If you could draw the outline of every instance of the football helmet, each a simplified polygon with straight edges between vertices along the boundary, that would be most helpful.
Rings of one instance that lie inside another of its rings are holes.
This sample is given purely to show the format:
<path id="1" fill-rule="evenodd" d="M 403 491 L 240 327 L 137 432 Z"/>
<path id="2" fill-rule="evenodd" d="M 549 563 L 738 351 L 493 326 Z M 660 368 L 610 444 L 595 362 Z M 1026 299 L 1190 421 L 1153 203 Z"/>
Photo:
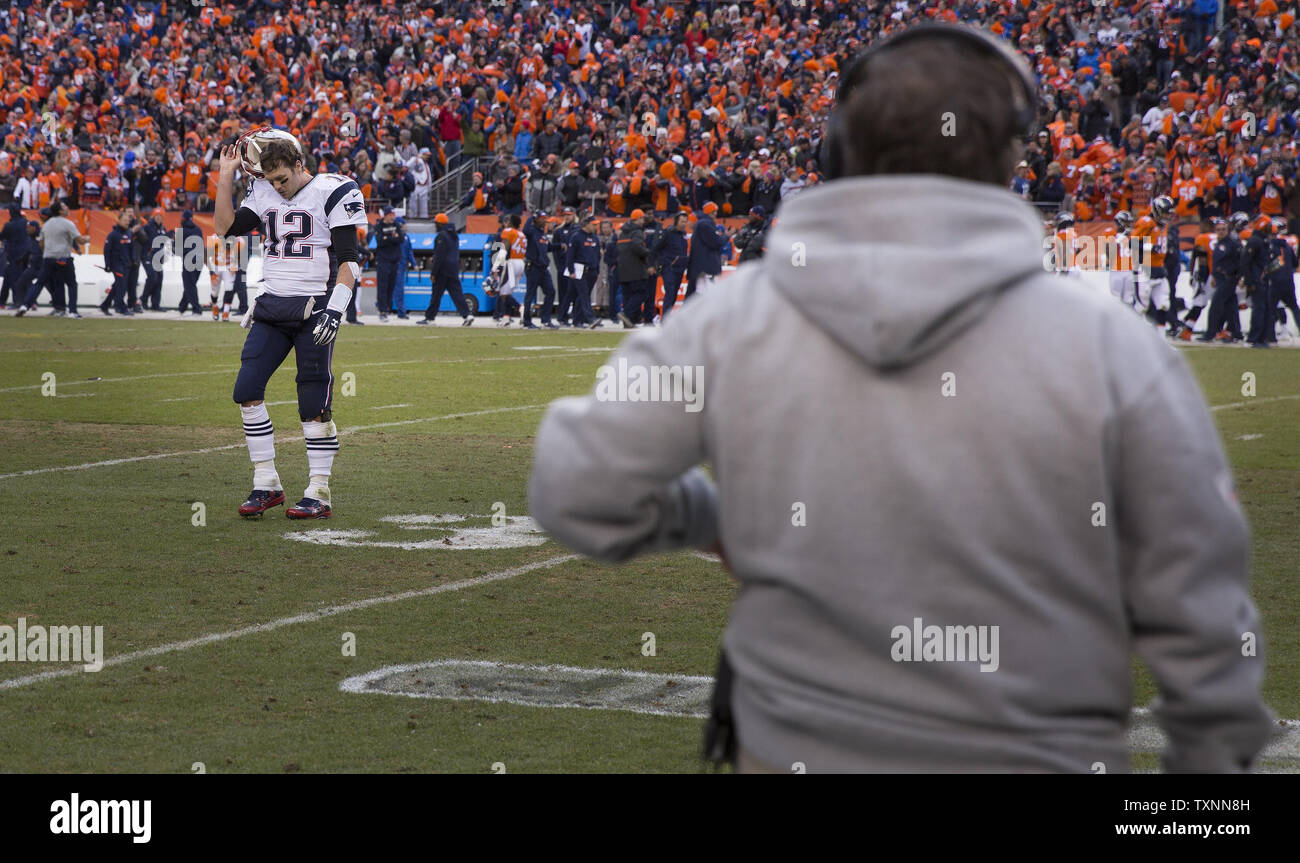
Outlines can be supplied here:
<path id="1" fill-rule="evenodd" d="M 1055 221 L 1056 229 L 1061 230 L 1072 227 L 1075 222 L 1074 216 L 1067 212 L 1059 212 L 1056 217 Z"/>
<path id="2" fill-rule="evenodd" d="M 1246 213 L 1239 211 L 1231 214 L 1229 221 L 1231 228 L 1235 231 L 1239 232 L 1245 229 L 1249 223 L 1249 218 Z"/>
<path id="3" fill-rule="evenodd" d="M 1119 231 L 1123 232 L 1127 232 L 1131 230 L 1135 223 L 1133 215 L 1128 210 L 1122 210 L 1117 212 L 1114 218 L 1115 224 Z"/>
<path id="4" fill-rule="evenodd" d="M 1175 210 L 1175 202 L 1168 196 L 1162 195 L 1156 197 L 1152 202 L 1152 211 L 1153 217 L 1162 222 L 1167 221 L 1173 217 Z"/>
<path id="5" fill-rule="evenodd" d="M 274 139 L 286 140 L 292 143 L 301 158 L 303 151 L 300 143 L 291 133 L 264 125 L 247 131 L 238 138 L 235 145 L 244 173 L 257 179 L 265 179 L 264 173 L 261 168 L 260 153 L 263 145 Z"/>

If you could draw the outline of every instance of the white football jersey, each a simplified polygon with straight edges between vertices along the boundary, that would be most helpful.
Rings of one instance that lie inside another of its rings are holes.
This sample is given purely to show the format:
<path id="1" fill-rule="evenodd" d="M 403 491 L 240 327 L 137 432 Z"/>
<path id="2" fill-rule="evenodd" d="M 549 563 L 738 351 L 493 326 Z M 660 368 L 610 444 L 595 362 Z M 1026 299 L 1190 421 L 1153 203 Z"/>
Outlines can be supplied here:
<path id="1" fill-rule="evenodd" d="M 355 181 L 339 174 L 322 173 L 315 175 L 289 199 L 284 198 L 265 180 L 251 180 L 240 208 L 249 210 L 260 219 L 262 226 L 263 279 L 267 293 L 280 296 L 310 296 L 328 292 L 332 286 L 328 284 L 331 229 L 345 225 L 368 226 L 362 192 Z"/>

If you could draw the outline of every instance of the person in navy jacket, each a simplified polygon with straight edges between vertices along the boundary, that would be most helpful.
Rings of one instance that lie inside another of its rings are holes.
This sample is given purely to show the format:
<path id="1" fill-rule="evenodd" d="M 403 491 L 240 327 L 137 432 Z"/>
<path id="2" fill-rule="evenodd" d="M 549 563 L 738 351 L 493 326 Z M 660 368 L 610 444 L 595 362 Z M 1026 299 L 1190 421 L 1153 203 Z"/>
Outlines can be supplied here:
<path id="1" fill-rule="evenodd" d="M 601 242 L 596 232 L 597 216 L 588 213 L 583 219 L 580 226 L 571 234 L 564 269 L 574 274 L 570 280 L 574 303 L 572 322 L 574 326 L 588 326 L 594 329 L 602 324 L 595 318 L 591 305 L 591 292 L 599 272 L 602 254 Z M 582 275 L 578 275 L 575 266 L 582 266 Z"/>
<path id="2" fill-rule="evenodd" d="M 548 259 L 549 245 L 546 239 L 547 213 L 539 209 L 525 225 L 523 231 L 527 241 L 527 249 L 525 255 L 525 272 L 526 286 L 523 327 L 528 328 L 538 328 L 531 320 L 533 306 L 540 287 L 543 296 L 541 312 L 541 320 L 544 327 L 555 329 L 560 328 L 550 320 L 555 297 L 555 290 L 550 276 Z"/>
<path id="3" fill-rule="evenodd" d="M 711 202 L 706 204 L 698 219 L 691 238 L 688 265 L 688 273 L 687 298 L 694 294 L 700 276 L 716 276 L 721 273 L 722 259 L 721 251 L 725 242 L 711 215 L 718 208 Z"/>
<path id="4" fill-rule="evenodd" d="M 663 277 L 664 295 L 661 319 L 661 324 L 675 304 L 682 277 L 686 271 L 689 260 L 688 244 L 685 232 L 687 217 L 685 213 L 679 212 L 674 218 L 669 228 L 658 236 L 652 249 L 656 259 L 656 265 Z"/>
<path id="5" fill-rule="evenodd" d="M 30 254 L 33 245 L 28 234 L 28 223 L 19 205 L 13 202 L 8 209 L 10 218 L 0 230 L 0 241 L 2 241 L 5 254 L 5 267 L 3 273 L 3 286 L 0 290 L 0 308 L 9 294 L 12 290 L 13 298 L 12 308 L 17 308 L 21 305 L 26 294 L 26 286 L 21 279 L 28 267 Z"/>
<path id="6" fill-rule="evenodd" d="M 432 264 L 432 294 L 424 319 L 416 323 L 423 325 L 430 324 L 437 316 L 444 292 L 449 292 L 457 311 L 461 316 L 464 327 L 472 325 L 473 317 L 468 311 L 460 281 L 460 269 L 459 238 L 458 233 L 446 214 L 440 212 L 433 218 L 437 227 Z"/>
<path id="7" fill-rule="evenodd" d="M 98 308 L 106 315 L 111 315 L 109 308 L 110 303 L 119 314 L 126 314 L 125 295 L 129 270 L 134 264 L 133 236 L 130 229 L 131 215 L 128 210 L 123 210 L 119 214 L 117 223 L 106 238 L 104 249 L 105 265 L 113 279 L 111 291 Z"/>

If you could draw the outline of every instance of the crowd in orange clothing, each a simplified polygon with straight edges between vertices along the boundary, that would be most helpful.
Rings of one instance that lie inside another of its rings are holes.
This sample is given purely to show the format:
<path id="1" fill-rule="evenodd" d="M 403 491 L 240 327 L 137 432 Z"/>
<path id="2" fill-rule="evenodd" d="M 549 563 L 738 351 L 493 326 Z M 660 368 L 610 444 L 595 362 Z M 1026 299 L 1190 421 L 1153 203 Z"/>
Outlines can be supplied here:
<path id="1" fill-rule="evenodd" d="M 243 130 L 264 123 L 294 132 L 319 168 L 356 176 L 374 203 L 402 202 L 465 158 L 485 158 L 483 177 L 463 205 L 475 212 L 496 212 L 574 204 L 617 217 L 637 207 L 664 214 L 716 204 L 721 215 L 743 216 L 755 205 L 772 212 L 781 199 L 819 180 L 818 147 L 841 67 L 877 36 L 929 19 L 978 23 L 1014 43 L 1032 63 L 1045 93 L 1041 130 L 1028 146 L 1012 188 L 1046 209 L 1071 211 L 1080 222 L 1143 206 L 1153 195 L 1170 194 L 1183 218 L 1240 210 L 1294 218 L 1297 115 L 1295 0 L 1236 0 L 1217 27 L 1215 0 L 1142 0 L 1131 5 L 1079 0 L 926 0 L 915 2 L 836 0 L 626 0 L 513 0 L 349 3 L 301 2 L 110 4 L 71 0 L 59 3 L 16 3 L 0 16 L 0 198 L 37 208 L 62 198 L 73 208 L 136 205 L 209 210 L 213 203 L 217 147 Z"/>

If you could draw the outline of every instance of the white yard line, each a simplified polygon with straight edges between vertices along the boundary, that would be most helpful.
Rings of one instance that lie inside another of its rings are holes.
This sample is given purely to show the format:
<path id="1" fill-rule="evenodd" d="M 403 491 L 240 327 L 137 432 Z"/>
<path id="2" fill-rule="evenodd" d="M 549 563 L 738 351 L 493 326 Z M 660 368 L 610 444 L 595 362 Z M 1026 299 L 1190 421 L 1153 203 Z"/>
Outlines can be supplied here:
<path id="1" fill-rule="evenodd" d="M 378 596 L 247 626 L 238 629 L 215 633 L 110 657 L 104 660 L 103 667 L 115 666 L 142 659 L 188 650 L 192 648 L 251 635 L 269 632 L 292 625 L 311 622 L 380 605 L 465 589 L 507 579 L 536 570 L 553 567 L 572 560 L 579 559 L 579 555 L 569 554 L 464 580 L 393 594 Z M 88 673 L 78 665 L 0 681 L 0 690 L 15 689 L 46 680 Z"/>
<path id="2" fill-rule="evenodd" d="M 1260 398 L 1253 398 L 1248 401 L 1237 402 L 1214 406 L 1209 407 L 1211 411 L 1217 411 L 1248 406 L 1260 403 L 1300 399 L 1300 395 L 1285 395 L 1281 396 Z"/>
<path id="3" fill-rule="evenodd" d="M 423 365 L 473 363 L 501 361 L 523 361 L 578 356 L 583 356 L 592 350 L 588 348 L 575 348 L 563 353 L 545 354 L 540 355 L 473 358 L 430 359 L 344 364 L 345 367 L 338 369 L 340 373 L 357 368 L 361 368 L 419 364 Z M 233 376 L 238 373 L 238 368 L 224 368 L 205 371 L 170 373 L 163 373 L 113 378 L 92 379 L 69 381 L 58 381 L 58 387 L 64 387 L 97 383 L 113 383 L 173 377 L 223 374 Z M 42 388 L 45 384 L 44 383 L 0 388 L 0 393 L 17 392 Z"/>
<path id="4" fill-rule="evenodd" d="M 402 408 L 413 406 L 409 403 L 399 403 L 401 404 L 396 404 L 381 406 L 374 406 L 369 409 L 373 410 L 378 410 Z"/>
<path id="5" fill-rule="evenodd" d="M 0 475 L 0 480 L 63 471 L 83 470 L 172 457 L 205 454 L 247 447 L 245 442 L 187 451 L 162 453 L 72 465 L 33 469 Z M 375 429 L 510 412 L 532 410 L 546 408 L 547 403 L 458 413 L 424 418 L 347 427 L 339 430 L 338 434 L 343 435 Z M 285 437 L 277 436 L 277 442 L 290 442 L 303 440 L 302 435 Z"/>

